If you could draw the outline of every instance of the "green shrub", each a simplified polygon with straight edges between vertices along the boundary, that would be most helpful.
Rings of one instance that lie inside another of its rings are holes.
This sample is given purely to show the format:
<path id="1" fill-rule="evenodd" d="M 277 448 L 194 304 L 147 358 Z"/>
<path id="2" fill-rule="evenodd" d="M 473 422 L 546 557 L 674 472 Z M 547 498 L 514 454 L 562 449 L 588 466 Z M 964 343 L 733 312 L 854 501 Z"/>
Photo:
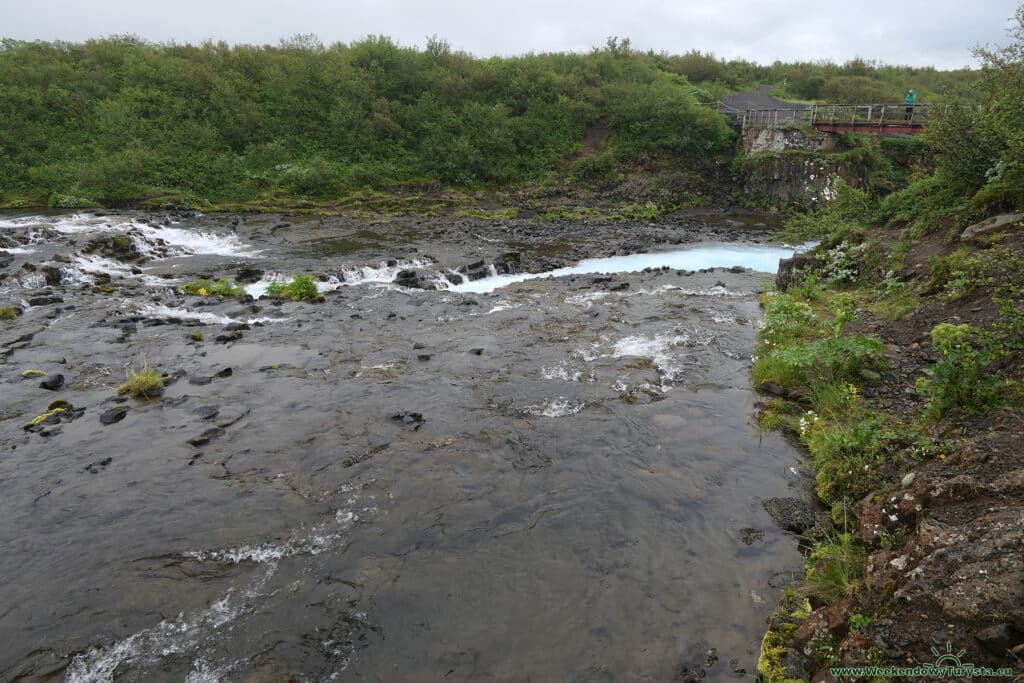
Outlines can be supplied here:
<path id="1" fill-rule="evenodd" d="M 950 301 L 954 301 L 962 297 L 979 287 L 992 284 L 992 278 L 987 276 L 988 266 L 983 259 L 973 254 L 966 248 L 961 248 L 944 257 L 932 257 L 929 261 L 931 272 L 928 285 L 929 290 L 933 291 L 940 290 L 945 298 Z"/>
<path id="2" fill-rule="evenodd" d="M 753 371 L 755 383 L 773 382 L 798 395 L 805 395 L 817 383 L 853 380 L 859 377 L 860 369 L 876 367 L 880 362 L 883 345 L 879 340 L 863 337 L 822 339 L 758 355 Z"/>
<path id="3" fill-rule="evenodd" d="M 292 299 L 297 301 L 306 300 L 316 300 L 320 296 L 315 282 L 311 275 L 300 275 L 288 282 L 273 282 L 268 286 L 267 293 L 268 295 Z"/>
<path id="4" fill-rule="evenodd" d="M 0 306 L 0 320 L 14 320 L 18 317 L 18 313 L 11 305 Z"/>
<path id="5" fill-rule="evenodd" d="M 618 171 L 618 165 L 613 155 L 609 152 L 604 152 L 581 158 L 573 163 L 569 175 L 570 179 L 577 182 L 610 183 L 616 182 L 622 178 L 622 174 Z"/>
<path id="6" fill-rule="evenodd" d="M 908 431 L 885 416 L 859 407 L 853 402 L 850 414 L 834 416 L 827 420 L 818 419 L 814 413 L 806 414 L 801 423 L 801 437 L 808 447 L 814 462 L 816 471 L 817 493 L 822 500 L 832 504 L 847 498 L 856 500 L 868 492 L 880 468 L 895 460 L 902 448 L 909 444 L 911 436 Z"/>
<path id="7" fill-rule="evenodd" d="M 763 351 L 770 351 L 803 340 L 813 339 L 820 336 L 821 323 L 810 305 L 790 294 L 772 293 L 761 298 L 765 308 L 765 318 L 759 334 L 760 345 Z"/>
<path id="8" fill-rule="evenodd" d="M 955 325 L 942 322 L 932 330 L 932 343 L 943 354 L 940 361 L 925 371 L 926 375 L 917 381 L 917 390 L 929 398 L 924 415 L 926 419 L 937 420 L 952 410 L 957 409 L 965 413 L 985 413 L 998 406 L 1004 382 L 998 374 L 988 371 L 995 354 L 978 347 L 979 331 L 968 325 Z"/>

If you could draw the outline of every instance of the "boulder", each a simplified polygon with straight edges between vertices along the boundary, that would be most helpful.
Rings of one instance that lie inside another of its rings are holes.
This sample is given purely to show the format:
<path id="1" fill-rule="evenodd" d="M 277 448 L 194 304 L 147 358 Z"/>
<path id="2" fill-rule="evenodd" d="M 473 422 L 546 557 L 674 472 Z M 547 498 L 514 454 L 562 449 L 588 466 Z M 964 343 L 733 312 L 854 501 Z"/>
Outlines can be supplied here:
<path id="1" fill-rule="evenodd" d="M 434 283 L 429 280 L 424 271 L 417 269 L 405 269 L 398 272 L 392 284 L 404 287 L 428 290 L 436 289 Z"/>
<path id="2" fill-rule="evenodd" d="M 1019 228 L 1024 225 L 1024 213 L 1014 213 L 994 216 L 974 224 L 966 228 L 960 237 L 960 241 L 971 241 L 981 236 L 1007 230 L 1011 230 Z"/>
<path id="3" fill-rule="evenodd" d="M 763 507 L 777 524 L 786 531 L 802 534 L 816 527 L 822 514 L 817 511 L 812 503 L 797 498 L 770 498 L 763 501 Z"/>
<path id="4" fill-rule="evenodd" d="M 804 254 L 799 253 L 788 259 L 780 259 L 778 272 L 776 276 L 776 285 L 781 290 L 786 290 L 788 286 L 796 281 L 802 271 L 813 270 L 819 268 L 822 264 L 820 259 Z"/>

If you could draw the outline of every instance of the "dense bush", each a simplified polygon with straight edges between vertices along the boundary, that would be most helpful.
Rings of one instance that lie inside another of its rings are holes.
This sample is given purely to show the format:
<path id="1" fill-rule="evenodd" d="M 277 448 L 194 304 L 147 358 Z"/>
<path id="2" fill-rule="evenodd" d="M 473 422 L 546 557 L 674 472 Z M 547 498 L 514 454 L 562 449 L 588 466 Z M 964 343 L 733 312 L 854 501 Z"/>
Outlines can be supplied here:
<path id="1" fill-rule="evenodd" d="M 314 199 L 335 196 L 347 190 L 426 180 L 467 185 L 518 183 L 563 173 L 565 161 L 578 148 L 589 126 L 606 120 L 609 130 L 604 154 L 576 163 L 574 177 L 598 180 L 615 176 L 615 160 L 666 159 L 698 164 L 731 150 L 733 137 L 722 117 L 700 102 L 714 100 L 679 75 L 663 69 L 657 56 L 635 53 L 624 40 L 587 54 L 546 54 L 509 58 L 476 59 L 433 39 L 424 51 L 398 46 L 387 38 L 372 36 L 354 43 L 324 46 L 311 36 L 300 36 L 275 46 L 153 45 L 131 38 L 93 39 L 82 44 L 2 41 L 0 54 L 0 191 L 7 197 L 29 196 L 58 207 L 166 196 L 240 200 L 282 195 Z"/>
<path id="2" fill-rule="evenodd" d="M 942 354 L 941 360 L 926 371 L 926 377 L 921 378 L 917 384 L 918 390 L 929 398 L 924 415 L 930 419 L 937 419 L 954 409 L 969 413 L 981 413 L 989 411 L 997 405 L 1004 382 L 1000 376 L 988 371 L 995 354 L 982 348 L 978 341 L 979 332 L 968 325 L 957 325 L 942 322 L 932 330 L 932 343 Z"/>

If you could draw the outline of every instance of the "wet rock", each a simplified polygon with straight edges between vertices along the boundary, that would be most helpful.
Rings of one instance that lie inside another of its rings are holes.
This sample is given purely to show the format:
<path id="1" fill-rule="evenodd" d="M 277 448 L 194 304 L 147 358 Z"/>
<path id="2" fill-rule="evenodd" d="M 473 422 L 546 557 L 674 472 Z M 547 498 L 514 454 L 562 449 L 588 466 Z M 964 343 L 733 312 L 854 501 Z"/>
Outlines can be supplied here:
<path id="1" fill-rule="evenodd" d="M 47 411 L 23 426 L 24 430 L 31 433 L 37 433 L 43 436 L 51 436 L 59 433 L 59 429 L 51 429 L 56 425 L 73 421 L 85 414 L 85 408 L 75 408 L 67 401 L 59 400 L 53 402 L 48 406 Z"/>
<path id="2" fill-rule="evenodd" d="M 215 339 L 215 343 L 227 343 L 239 340 L 243 337 L 241 330 L 232 330 L 219 335 Z"/>
<path id="3" fill-rule="evenodd" d="M 84 469 L 84 471 L 87 471 L 93 474 L 98 474 L 101 469 L 105 469 L 112 461 L 112 457 L 107 457 L 97 462 L 87 465 Z"/>
<path id="4" fill-rule="evenodd" d="M 799 571 L 778 571 L 772 573 L 769 577 L 767 582 L 770 587 L 775 588 L 783 588 L 800 584 L 804 578 L 804 573 Z"/>
<path id="5" fill-rule="evenodd" d="M 104 411 L 99 417 L 99 421 L 104 425 L 111 425 L 123 420 L 128 411 L 126 407 L 122 406 L 118 406 Z"/>
<path id="6" fill-rule="evenodd" d="M 404 287 L 428 290 L 436 289 L 436 286 L 429 279 L 425 272 L 417 269 L 405 269 L 398 272 L 392 284 Z"/>
<path id="7" fill-rule="evenodd" d="M 220 410 L 216 420 L 217 427 L 226 428 L 238 422 L 251 412 L 245 407 L 225 407 Z"/>
<path id="8" fill-rule="evenodd" d="M 415 342 L 413 345 L 413 350 L 418 350 L 426 348 L 425 344 L 421 342 Z"/>
<path id="9" fill-rule="evenodd" d="M 62 374 L 56 374 L 48 377 L 39 383 L 40 388 L 51 391 L 55 391 L 59 390 L 64 386 L 65 378 Z"/>
<path id="10" fill-rule="evenodd" d="M 200 419 L 207 420 L 211 420 L 217 417 L 220 411 L 220 406 L 212 405 L 198 407 L 194 412 Z"/>
<path id="11" fill-rule="evenodd" d="M 250 330 L 251 326 L 245 323 L 233 322 L 235 323 L 230 323 L 224 327 L 224 332 L 230 332 L 242 330 Z"/>
<path id="12" fill-rule="evenodd" d="M 140 252 L 134 241 L 128 235 L 101 235 L 91 239 L 82 250 L 86 253 L 98 253 L 106 257 L 123 261 L 140 261 L 145 259 L 145 255 Z"/>
<path id="13" fill-rule="evenodd" d="M 219 437 L 225 433 L 224 429 L 218 426 L 207 429 L 198 436 L 188 440 L 187 443 L 192 446 L 199 447 L 206 445 L 214 439 Z"/>
<path id="14" fill-rule="evenodd" d="M 758 386 L 758 390 L 762 393 L 773 396 L 784 397 L 788 396 L 789 392 L 782 386 L 774 382 L 768 381 L 764 381 Z"/>
<path id="15" fill-rule="evenodd" d="M 795 254 L 792 258 L 786 259 L 780 259 L 778 272 L 776 276 L 776 286 L 781 290 L 786 290 L 790 285 L 798 281 L 804 271 L 813 270 L 819 268 L 822 264 L 821 260 L 805 254 Z"/>
<path id="16" fill-rule="evenodd" d="M 28 299 L 29 306 L 45 306 L 64 302 L 63 298 L 56 296 L 39 296 Z"/>
<path id="17" fill-rule="evenodd" d="M 817 526 L 819 519 L 819 513 L 811 503 L 797 498 L 780 498 L 776 497 L 763 500 L 763 507 L 777 524 L 786 531 L 801 534 Z"/>
<path id="18" fill-rule="evenodd" d="M 715 664 L 719 660 L 717 649 L 712 647 L 708 649 L 705 653 L 705 659 L 704 666 L 709 668 Z"/>
<path id="19" fill-rule="evenodd" d="M 630 285 L 628 282 L 620 282 L 609 287 L 608 290 L 611 291 L 621 291 L 629 289 Z"/>
<path id="20" fill-rule="evenodd" d="M 241 284 L 245 284 L 257 282 L 263 277 L 265 271 L 249 266 L 241 266 L 235 270 L 235 281 Z"/>
<path id="21" fill-rule="evenodd" d="M 764 530 L 753 528 L 743 528 L 739 530 L 740 540 L 746 545 L 751 545 L 764 539 L 765 535 Z"/>
<path id="22" fill-rule="evenodd" d="M 46 284 L 50 286 L 58 286 L 61 284 L 63 275 L 60 267 L 50 266 L 44 265 L 42 269 L 43 271 Z"/>
<path id="23" fill-rule="evenodd" d="M 189 378 L 189 384 L 197 386 L 204 386 L 210 384 L 212 381 L 212 377 L 208 376 L 193 376 Z"/>
<path id="24" fill-rule="evenodd" d="M 702 668 L 698 666 L 688 665 L 680 665 L 672 679 L 673 683 L 698 683 L 704 680 L 707 672 Z"/>
<path id="25" fill-rule="evenodd" d="M 390 419 L 401 422 L 402 426 L 408 430 L 415 431 L 421 427 L 425 421 L 424 416 L 418 412 L 412 412 L 405 411 L 394 413 Z"/>
<path id="26" fill-rule="evenodd" d="M 483 352 L 483 348 L 471 348 L 469 352 L 474 355 L 480 356 Z"/>
<path id="27" fill-rule="evenodd" d="M 224 378 L 232 376 L 234 370 L 230 367 L 226 367 L 216 372 L 214 376 L 217 378 Z"/>
<path id="28" fill-rule="evenodd" d="M 422 353 L 424 354 L 418 354 L 416 359 L 423 362 L 430 361 L 432 357 L 432 354 Z"/>

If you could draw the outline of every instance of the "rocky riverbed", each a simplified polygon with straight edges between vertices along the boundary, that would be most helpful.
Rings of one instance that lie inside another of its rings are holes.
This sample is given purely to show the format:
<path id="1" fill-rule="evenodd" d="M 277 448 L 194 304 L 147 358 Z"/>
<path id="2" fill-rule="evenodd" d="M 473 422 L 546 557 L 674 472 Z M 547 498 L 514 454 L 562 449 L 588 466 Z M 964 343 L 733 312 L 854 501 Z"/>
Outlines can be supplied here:
<path id="1" fill-rule="evenodd" d="M 550 680 L 571 681 L 739 680 L 753 674 L 762 629 L 782 583 L 802 563 L 793 538 L 774 526 L 761 501 L 795 496 L 797 451 L 776 435 L 757 433 L 748 373 L 765 273 L 742 267 L 747 256 L 764 259 L 773 229 L 757 219 L 682 215 L 658 224 L 554 223 L 532 220 L 380 219 L 125 213 L 0 217 L 0 304 L 14 307 L 17 319 L 0 322 L 0 639 L 0 679 L 90 681 Z M 724 244 L 730 260 L 687 270 L 646 266 L 646 271 L 538 277 L 482 292 L 489 277 L 566 268 L 581 260 Z M 323 302 L 184 296 L 175 287 L 196 278 L 235 278 L 258 296 L 272 279 L 313 273 Z M 128 373 L 155 367 L 166 379 L 162 397 L 136 401 L 115 391 Z"/>

